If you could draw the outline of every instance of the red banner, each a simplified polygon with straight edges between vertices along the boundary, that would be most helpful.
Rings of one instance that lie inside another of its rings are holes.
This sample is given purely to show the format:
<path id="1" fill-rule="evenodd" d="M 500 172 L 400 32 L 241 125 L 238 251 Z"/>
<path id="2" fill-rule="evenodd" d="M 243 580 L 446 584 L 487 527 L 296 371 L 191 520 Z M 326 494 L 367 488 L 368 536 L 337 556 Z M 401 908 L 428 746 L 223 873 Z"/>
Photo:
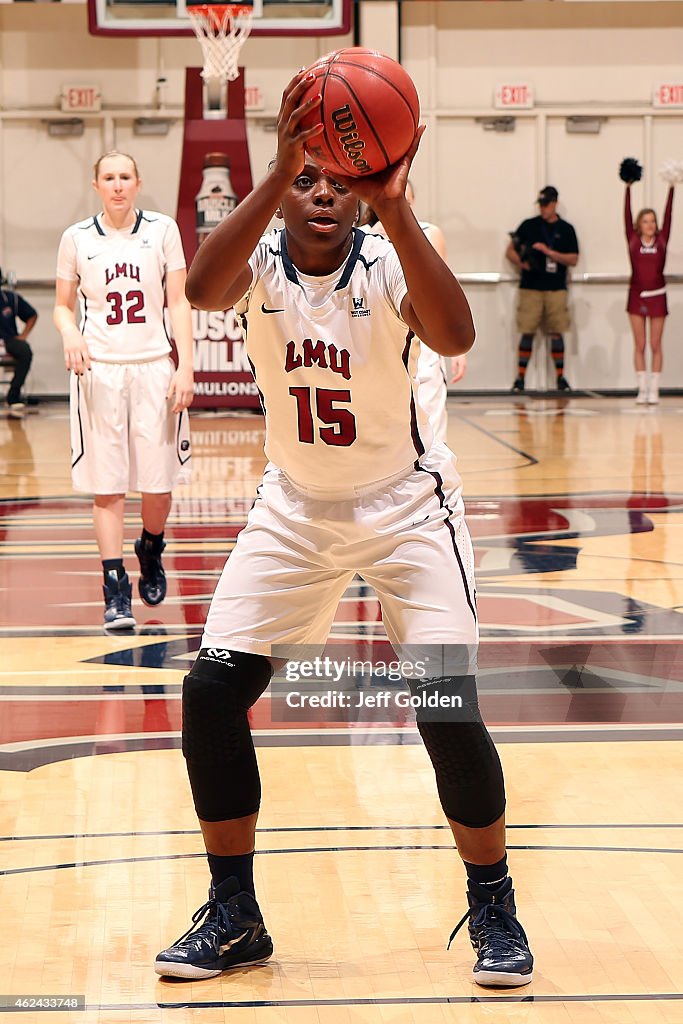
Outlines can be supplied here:
<path id="1" fill-rule="evenodd" d="M 189 267 L 204 233 L 234 206 L 235 200 L 231 193 L 240 201 L 252 190 L 252 179 L 247 140 L 244 107 L 244 69 L 240 69 L 239 77 L 227 85 L 227 118 L 204 118 L 203 85 L 200 68 L 188 68 L 186 73 L 185 118 L 177 218 Z M 236 321 L 234 310 L 224 311 L 193 311 L 194 361 L 196 386 L 193 407 L 259 408 L 258 392 L 247 360 L 241 331 Z"/>

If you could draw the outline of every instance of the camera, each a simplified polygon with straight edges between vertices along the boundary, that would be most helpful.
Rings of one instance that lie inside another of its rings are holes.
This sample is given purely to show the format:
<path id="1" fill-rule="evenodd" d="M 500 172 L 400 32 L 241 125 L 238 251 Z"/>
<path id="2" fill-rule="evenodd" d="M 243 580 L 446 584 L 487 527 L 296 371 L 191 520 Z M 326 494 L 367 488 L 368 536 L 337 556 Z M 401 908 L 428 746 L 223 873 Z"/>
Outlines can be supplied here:
<path id="1" fill-rule="evenodd" d="M 545 268 L 545 256 L 540 252 L 521 240 L 519 236 L 514 232 L 509 232 L 513 247 L 520 258 L 522 263 L 527 263 L 530 269 L 534 271 L 543 271 Z"/>

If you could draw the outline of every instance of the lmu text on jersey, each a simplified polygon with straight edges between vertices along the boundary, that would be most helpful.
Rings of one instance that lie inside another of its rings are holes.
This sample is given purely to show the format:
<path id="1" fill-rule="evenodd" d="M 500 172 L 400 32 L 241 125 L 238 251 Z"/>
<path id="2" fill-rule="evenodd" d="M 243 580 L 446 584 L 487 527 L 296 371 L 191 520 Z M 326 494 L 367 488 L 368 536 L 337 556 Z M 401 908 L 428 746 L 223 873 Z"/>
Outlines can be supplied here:
<path id="1" fill-rule="evenodd" d="M 314 343 L 311 338 L 305 338 L 298 352 L 296 341 L 288 341 L 286 348 L 285 371 L 290 372 L 301 367 L 309 367 L 316 365 L 324 369 L 328 368 L 334 372 L 341 375 L 345 380 L 351 380 L 350 359 L 350 352 L 345 349 L 338 350 L 334 344 L 326 344 L 323 340 L 318 340 Z"/>
<path id="2" fill-rule="evenodd" d="M 140 268 L 130 263 L 116 263 L 113 271 L 107 268 L 105 272 L 107 285 L 112 281 L 120 277 L 128 278 L 140 282 Z"/>

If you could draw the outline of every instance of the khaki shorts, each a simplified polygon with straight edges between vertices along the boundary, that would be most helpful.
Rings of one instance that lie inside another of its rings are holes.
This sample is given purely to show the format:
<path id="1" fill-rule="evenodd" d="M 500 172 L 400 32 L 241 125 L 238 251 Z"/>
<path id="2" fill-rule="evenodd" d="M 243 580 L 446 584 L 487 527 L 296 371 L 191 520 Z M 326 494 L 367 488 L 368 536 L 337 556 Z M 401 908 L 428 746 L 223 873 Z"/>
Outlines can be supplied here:
<path id="1" fill-rule="evenodd" d="M 517 328 L 520 334 L 533 334 L 540 329 L 546 334 L 564 334 L 570 326 L 570 319 L 568 305 L 568 294 L 566 290 L 546 291 L 540 291 L 528 289 L 520 289 L 518 298 L 517 315 Z"/>

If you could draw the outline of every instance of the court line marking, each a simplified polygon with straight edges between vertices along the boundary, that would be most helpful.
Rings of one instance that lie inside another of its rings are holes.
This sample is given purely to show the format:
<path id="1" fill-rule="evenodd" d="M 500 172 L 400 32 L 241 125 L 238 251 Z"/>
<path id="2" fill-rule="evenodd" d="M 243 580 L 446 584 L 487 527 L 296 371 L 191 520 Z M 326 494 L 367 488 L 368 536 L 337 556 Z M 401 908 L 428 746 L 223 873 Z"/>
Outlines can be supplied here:
<path id="1" fill-rule="evenodd" d="M 493 995 L 402 997 L 369 997 L 338 999 L 303 999 L 212 1001 L 196 1001 L 184 999 L 181 1003 L 158 1001 L 153 1003 L 127 1004 L 86 1004 L 85 1011 L 127 1012 L 141 1010 L 173 1009 L 299 1007 L 349 1006 L 418 1005 L 521 1003 L 549 1003 L 560 1004 L 574 1002 L 625 1002 L 678 1001 L 683 1000 L 683 993 L 599 993 L 564 995 L 559 994 Z M 2 1007 L 0 1012 L 22 1012 Z"/>
<path id="2" fill-rule="evenodd" d="M 102 733 L 87 735 L 80 734 L 30 739 L 0 744 L 0 753 L 17 753 L 54 747 L 91 744 L 107 745 L 114 742 L 158 740 L 163 739 L 180 742 L 182 735 L 181 730 L 171 730 L 153 732 Z M 564 733 L 599 731 L 608 731 L 617 734 L 621 731 L 665 731 L 674 728 L 683 729 L 682 723 L 611 723 L 608 728 L 604 722 L 574 723 L 502 723 L 489 724 L 488 730 L 493 735 L 501 731 L 526 733 L 556 731 Z M 415 722 L 405 725 L 392 726 L 385 721 L 351 728 L 347 726 L 326 728 L 322 735 L 347 737 L 355 735 L 372 736 L 380 734 L 409 736 L 419 738 Z M 252 729 L 253 739 L 282 736 L 311 737 L 315 735 L 314 725 L 318 727 L 323 723 L 311 722 L 311 729 Z"/>
<path id="3" fill-rule="evenodd" d="M 187 859 L 205 859 L 207 854 L 203 851 L 199 852 L 77 861 L 16 868 L 0 869 L 0 877 L 57 870 L 69 870 L 118 864 L 132 864 L 136 863 L 172 861 Z M 451 844 L 388 844 L 369 846 L 311 847 L 255 850 L 257 856 L 277 855 L 326 854 L 348 852 L 447 851 L 452 854 L 455 846 Z M 537 852 L 574 852 L 644 854 L 683 854 L 683 848 L 635 847 L 617 847 L 595 846 L 508 844 L 506 848 L 514 851 Z"/>
<path id="4" fill-rule="evenodd" d="M 537 465 L 539 460 L 533 456 L 502 439 L 498 435 L 478 424 L 472 421 L 472 419 L 459 413 L 455 413 L 456 418 L 482 433 L 491 439 L 497 444 L 511 451 L 527 460 L 527 467 Z M 500 468 L 497 469 L 483 470 L 483 472 L 501 472 Z M 482 475 L 482 471 L 477 471 L 478 475 Z"/>
<path id="5" fill-rule="evenodd" d="M 450 832 L 450 826 L 443 824 L 428 824 L 426 825 L 349 825 L 256 827 L 256 834 L 307 833 L 361 831 L 412 831 L 430 830 Z M 0 842 L 103 838 L 150 837 L 185 835 L 201 835 L 201 829 L 176 829 L 166 830 L 62 834 L 51 834 L 27 836 L 0 836 Z M 637 823 L 573 823 L 506 824 L 506 830 L 541 830 L 560 829 L 564 830 L 583 829 L 591 830 L 630 829 L 683 829 L 683 823 Z"/>

